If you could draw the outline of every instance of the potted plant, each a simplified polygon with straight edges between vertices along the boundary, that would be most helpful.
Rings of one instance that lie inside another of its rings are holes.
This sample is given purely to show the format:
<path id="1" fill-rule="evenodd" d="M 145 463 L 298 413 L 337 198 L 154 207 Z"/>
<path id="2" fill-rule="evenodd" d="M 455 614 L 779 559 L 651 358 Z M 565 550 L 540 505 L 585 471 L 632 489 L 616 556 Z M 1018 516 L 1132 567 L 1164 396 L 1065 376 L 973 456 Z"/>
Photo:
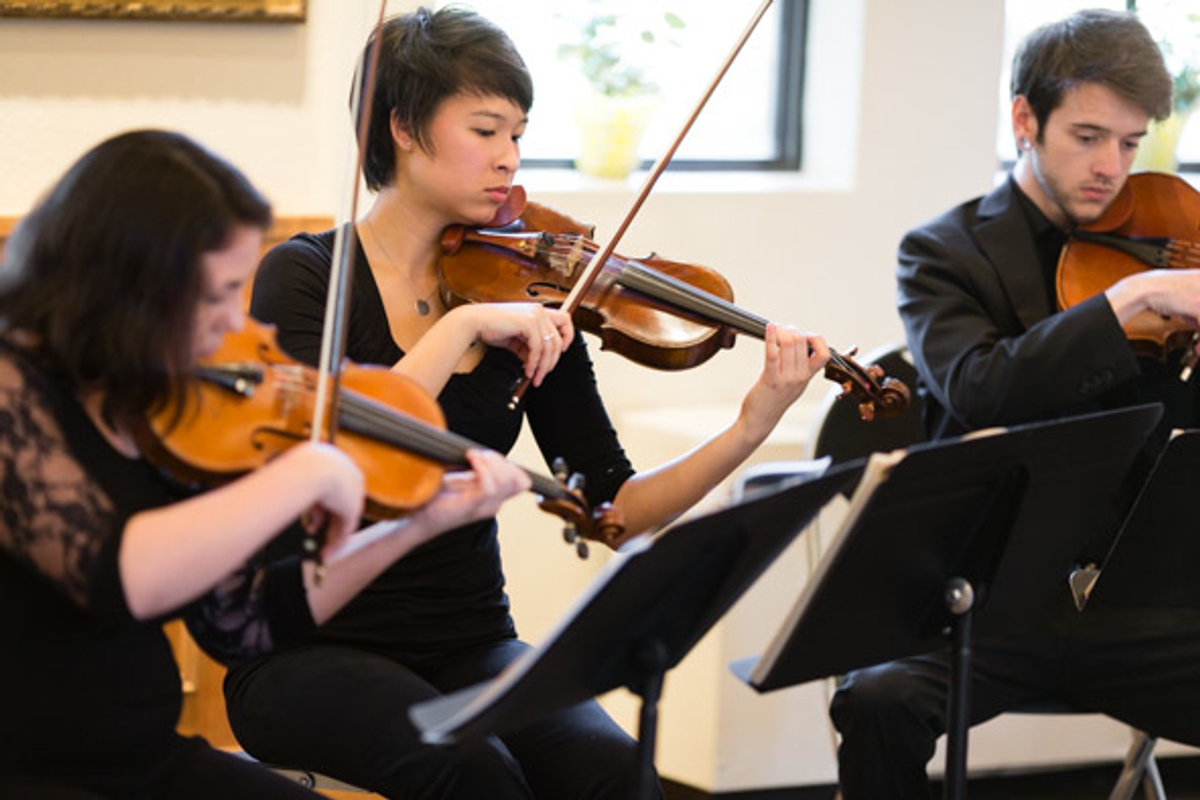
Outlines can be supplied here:
<path id="1" fill-rule="evenodd" d="M 658 87 L 648 75 L 648 68 L 662 46 L 679 46 L 675 35 L 686 27 L 684 21 L 671 11 L 650 16 L 596 11 L 572 22 L 572 28 L 576 35 L 558 47 L 559 59 L 575 62 L 587 87 L 573 111 L 580 134 L 580 152 L 574 164 L 582 171 L 603 177 L 623 178 L 639 164 L 638 147 L 646 127 L 660 100 Z"/>
<path id="2" fill-rule="evenodd" d="M 1174 172 L 1178 166 L 1176 149 L 1180 136 L 1200 101 L 1200 13 L 1188 9 L 1186 4 L 1162 0 L 1156 3 L 1145 2 L 1142 9 L 1138 9 L 1136 0 L 1128 0 L 1127 6 L 1130 11 L 1139 11 L 1147 25 L 1156 35 L 1174 81 L 1173 110 L 1166 120 L 1153 121 L 1139 148 L 1138 156 L 1134 164 L 1135 169 Z"/>

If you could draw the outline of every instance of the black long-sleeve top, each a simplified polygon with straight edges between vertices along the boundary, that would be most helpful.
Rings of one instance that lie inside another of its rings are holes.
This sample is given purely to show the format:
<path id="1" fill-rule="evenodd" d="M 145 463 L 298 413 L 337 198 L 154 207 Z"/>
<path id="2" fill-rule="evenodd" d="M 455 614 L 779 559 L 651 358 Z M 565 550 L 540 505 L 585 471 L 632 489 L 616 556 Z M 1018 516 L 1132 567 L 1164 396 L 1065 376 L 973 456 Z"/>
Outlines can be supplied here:
<path id="1" fill-rule="evenodd" d="M 182 615 L 202 647 L 226 663 L 251 657 L 306 634 L 313 626 L 296 560 L 263 569 L 245 568 L 190 605 L 148 622 L 132 618 L 119 578 L 118 555 L 126 522 L 136 513 L 182 499 L 188 492 L 146 462 L 119 454 L 98 431 L 71 391 L 35 355 L 0 335 L 0 625 L 6 632 L 0 652 L 0 774 L 49 776 L 125 797 L 162 765 L 181 740 L 174 733 L 181 706 L 180 675 L 161 624 Z"/>
<path id="2" fill-rule="evenodd" d="M 495 519 L 488 519 L 439 536 L 395 563 L 314 635 L 321 640 L 370 647 L 404 659 L 515 636 L 504 585 Z M 523 373 L 520 361 L 506 350 L 490 347 L 472 372 L 453 375 L 439 397 L 448 429 L 503 454 L 512 449 L 526 417 L 544 458 L 564 457 L 570 469 L 586 476 L 585 494 L 592 505 L 611 500 L 632 471 L 597 391 L 592 365 L 581 335 L 577 337 L 543 384 L 527 393 L 518 412 L 506 408 L 513 384 Z M 258 320 L 276 325 L 279 344 L 295 358 L 313 365 L 318 361 L 335 231 L 300 235 L 272 249 L 256 273 L 251 312 Z M 347 327 L 346 356 L 355 363 L 393 366 L 404 354 L 391 336 L 385 309 L 362 248 L 357 246 Z M 547 541 L 547 558 L 564 556 Z"/>

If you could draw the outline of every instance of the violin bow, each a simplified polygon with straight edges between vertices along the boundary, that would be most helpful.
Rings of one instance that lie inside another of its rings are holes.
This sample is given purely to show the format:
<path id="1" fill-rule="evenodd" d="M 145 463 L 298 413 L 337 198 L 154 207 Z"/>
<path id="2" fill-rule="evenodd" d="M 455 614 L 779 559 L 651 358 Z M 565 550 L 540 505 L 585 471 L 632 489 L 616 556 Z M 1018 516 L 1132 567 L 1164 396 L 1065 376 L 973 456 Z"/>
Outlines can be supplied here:
<path id="1" fill-rule="evenodd" d="M 336 438 L 337 402 L 342 363 L 346 347 L 345 320 L 348 312 L 357 239 L 355 224 L 360 193 L 360 178 L 364 162 L 387 0 L 381 0 L 372 36 L 372 44 L 369 55 L 362 67 L 365 72 L 356 77 L 351 106 L 355 114 L 357 151 L 347 221 L 336 229 L 318 367 L 313 418 L 310 436 L 313 442 L 332 441 Z M 320 555 L 323 534 L 309 534 L 304 541 L 304 557 L 315 561 L 317 569 L 315 579 L 320 584 L 324 570 Z"/>
<path id="2" fill-rule="evenodd" d="M 591 260 L 574 285 L 562 307 L 568 314 L 573 314 L 609 259 L 615 251 L 627 229 L 653 189 L 658 179 L 670 162 L 678 148 L 730 67 L 737 58 L 750 36 L 772 4 L 773 0 L 762 0 L 760 5 L 726 57 L 671 144 L 662 154 L 648 173 L 633 203 L 613 235 Z M 530 384 L 530 378 L 524 377 L 514 388 L 508 407 L 514 411 Z"/>

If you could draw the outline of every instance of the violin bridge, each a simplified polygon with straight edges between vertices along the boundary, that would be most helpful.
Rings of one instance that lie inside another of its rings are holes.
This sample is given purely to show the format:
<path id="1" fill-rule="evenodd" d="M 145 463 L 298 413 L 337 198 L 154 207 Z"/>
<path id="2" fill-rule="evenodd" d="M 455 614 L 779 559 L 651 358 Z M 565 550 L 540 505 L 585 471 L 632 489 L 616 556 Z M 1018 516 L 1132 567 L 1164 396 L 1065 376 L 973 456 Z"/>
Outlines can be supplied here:
<path id="1" fill-rule="evenodd" d="M 582 237 L 576 236 L 568 253 L 564 261 L 564 277 L 568 283 L 572 283 L 580 264 L 582 263 L 586 244 L 586 240 Z"/>

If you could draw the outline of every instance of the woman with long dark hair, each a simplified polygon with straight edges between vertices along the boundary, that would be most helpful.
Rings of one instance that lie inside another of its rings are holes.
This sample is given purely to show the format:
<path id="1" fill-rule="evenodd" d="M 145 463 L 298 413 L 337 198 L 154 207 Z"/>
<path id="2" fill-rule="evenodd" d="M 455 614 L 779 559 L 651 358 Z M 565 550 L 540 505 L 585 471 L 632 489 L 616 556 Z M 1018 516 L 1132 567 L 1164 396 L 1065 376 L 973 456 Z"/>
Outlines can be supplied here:
<path id="1" fill-rule="evenodd" d="M 161 624 L 182 615 L 203 648 L 227 663 L 253 657 L 306 635 L 389 564 L 437 533 L 494 513 L 501 499 L 528 485 L 524 474 L 494 453 L 471 453 L 475 472 L 455 476 L 436 498 L 402 523 L 355 536 L 364 502 L 362 472 L 334 446 L 302 442 L 244 478 L 201 493 L 171 480 L 142 457 L 139 433 L 201 360 L 243 323 L 243 287 L 254 269 L 271 214 L 268 204 L 235 168 L 182 135 L 140 130 L 109 139 L 85 154 L 17 226 L 0 269 L 0 624 L 5 630 L 4 656 L 0 657 L 0 797 L 245 798 L 316 796 L 288 780 L 174 732 L 181 701 L 179 674 Z M 252 557 L 305 512 L 327 524 L 326 575 L 318 586 L 312 566 L 296 558 L 247 566 Z"/>

